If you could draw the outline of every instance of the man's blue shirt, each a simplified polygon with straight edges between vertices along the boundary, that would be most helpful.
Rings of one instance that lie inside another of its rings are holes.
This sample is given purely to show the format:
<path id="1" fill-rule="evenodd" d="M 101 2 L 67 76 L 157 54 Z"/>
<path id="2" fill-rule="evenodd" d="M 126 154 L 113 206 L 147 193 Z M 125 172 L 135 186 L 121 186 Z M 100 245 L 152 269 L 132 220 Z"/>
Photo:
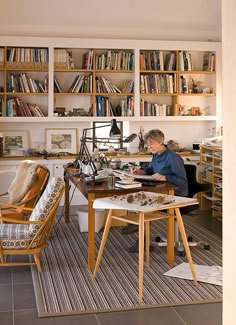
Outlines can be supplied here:
<path id="1" fill-rule="evenodd" d="M 154 173 L 159 173 L 166 176 L 167 182 L 171 183 L 177 186 L 178 188 L 175 193 L 176 195 L 183 196 L 188 196 L 188 186 L 186 173 L 183 160 L 180 156 L 170 149 L 166 148 L 164 152 L 160 154 L 153 154 L 152 160 L 151 164 L 144 167 L 144 171 L 149 175 L 156 174 Z"/>

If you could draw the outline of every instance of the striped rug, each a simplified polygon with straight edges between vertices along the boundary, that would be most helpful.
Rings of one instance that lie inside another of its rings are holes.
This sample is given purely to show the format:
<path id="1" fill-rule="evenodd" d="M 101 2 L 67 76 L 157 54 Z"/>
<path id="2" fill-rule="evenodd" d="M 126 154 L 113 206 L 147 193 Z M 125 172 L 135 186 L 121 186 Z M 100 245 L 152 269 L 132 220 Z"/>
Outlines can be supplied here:
<path id="1" fill-rule="evenodd" d="M 53 233 L 49 246 L 44 252 L 41 257 L 43 271 L 40 275 L 33 267 L 32 272 L 39 317 L 70 315 L 69 314 L 95 313 L 102 312 L 156 307 L 161 306 L 221 301 L 222 293 L 222 287 L 200 282 L 197 288 L 192 281 L 172 277 L 162 276 L 165 272 L 177 265 L 187 261 L 186 257 L 176 256 L 174 265 L 170 266 L 166 261 L 166 247 L 157 247 L 151 253 L 150 268 L 144 267 L 144 279 L 143 304 L 139 306 L 138 299 L 138 254 L 129 254 L 127 248 L 136 241 L 137 234 L 126 236 L 122 235 L 120 227 L 112 227 L 109 235 L 95 282 L 92 278 L 92 274 L 87 265 L 87 233 L 80 233 L 78 221 L 75 216 L 68 225 L 60 222 L 57 234 Z M 192 234 L 195 240 L 207 241 L 211 246 L 210 250 L 191 247 L 192 256 L 195 264 L 204 265 L 221 265 L 222 257 L 222 244 L 220 238 L 212 234 L 200 226 L 195 226 L 190 217 L 185 220 L 186 232 Z M 157 233 L 165 235 L 166 231 L 166 220 L 152 222 L 151 229 L 152 239 Z M 98 251 L 102 235 L 101 231 L 96 237 L 96 248 Z"/>

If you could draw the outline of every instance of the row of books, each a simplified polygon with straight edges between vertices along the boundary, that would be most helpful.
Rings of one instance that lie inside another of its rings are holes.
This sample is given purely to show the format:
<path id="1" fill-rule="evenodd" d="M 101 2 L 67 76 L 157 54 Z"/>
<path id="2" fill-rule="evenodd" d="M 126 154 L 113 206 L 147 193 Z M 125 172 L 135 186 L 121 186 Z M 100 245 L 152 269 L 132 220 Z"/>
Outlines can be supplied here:
<path id="1" fill-rule="evenodd" d="M 90 50 L 90 51 L 83 54 L 82 69 L 92 69 L 93 67 L 93 54 L 94 54 L 93 50 Z"/>
<path id="2" fill-rule="evenodd" d="M 143 93 L 176 93 L 176 75 L 174 74 L 141 74 L 140 79 L 140 92 Z"/>
<path id="3" fill-rule="evenodd" d="M 179 51 L 178 54 L 178 69 L 181 71 L 192 71 L 193 69 L 193 64 L 192 60 L 191 53 L 187 51 Z"/>
<path id="4" fill-rule="evenodd" d="M 0 62 L 3 62 L 4 60 L 4 49 L 2 48 L 0 48 Z"/>
<path id="5" fill-rule="evenodd" d="M 117 87 L 110 82 L 112 81 L 107 78 L 100 76 L 102 77 L 96 77 L 96 92 L 99 93 L 121 93 L 122 91 Z"/>
<path id="6" fill-rule="evenodd" d="M 164 71 L 168 71 L 175 70 L 176 68 L 176 53 L 172 52 L 168 52 L 165 56 L 162 51 L 145 51 L 140 53 L 140 70 L 151 70 Z"/>
<path id="7" fill-rule="evenodd" d="M 81 74 L 77 76 L 76 77 L 69 88 L 68 93 L 92 93 L 93 91 L 93 79 L 92 74 L 87 75 L 83 74 Z"/>
<path id="8" fill-rule="evenodd" d="M 8 73 L 7 80 L 7 91 L 10 92 L 30 93 L 46 93 L 46 88 L 45 86 L 46 78 L 43 85 L 40 81 L 39 81 L 27 76 L 26 73 L 22 73 L 17 75 L 9 74 Z"/>
<path id="9" fill-rule="evenodd" d="M 132 52 L 120 50 L 122 51 L 119 51 L 109 50 L 104 53 L 95 57 L 95 69 L 104 70 L 104 69 L 109 70 L 133 70 L 134 68 L 134 55 Z"/>
<path id="10" fill-rule="evenodd" d="M 9 117 L 21 116 L 23 117 L 27 116 L 28 117 L 42 117 L 46 116 L 44 113 L 37 104 L 35 104 L 27 103 L 21 100 L 17 97 L 13 97 L 13 98 L 7 100 L 6 105 L 6 116 Z"/>
<path id="11" fill-rule="evenodd" d="M 165 116 L 170 115 L 170 106 L 166 104 L 150 103 L 143 99 L 141 99 L 140 102 L 140 116 Z"/>
<path id="12" fill-rule="evenodd" d="M 92 93 L 93 91 L 93 78 L 92 74 L 87 75 L 83 74 L 81 74 L 76 76 L 74 80 L 68 90 L 64 91 L 62 89 L 57 79 L 54 76 L 54 92 L 57 93 L 67 92 L 70 93 Z M 124 80 L 123 85 L 121 90 L 117 87 L 111 83 L 111 82 L 108 78 L 102 77 L 96 77 L 96 92 L 99 93 L 132 93 L 133 91 L 134 85 L 134 81 L 132 80 Z"/>
<path id="13" fill-rule="evenodd" d="M 58 63 L 58 67 L 70 69 L 74 69 L 75 68 L 74 63 L 72 52 L 66 49 L 55 49 L 54 52 L 54 64 L 57 65 Z"/>
<path id="14" fill-rule="evenodd" d="M 121 99 L 119 104 L 115 108 L 113 105 L 110 101 L 108 97 L 102 96 L 96 96 L 96 113 L 98 117 L 102 117 L 107 116 L 105 117 L 116 116 L 134 116 L 134 101 L 132 96 L 128 97 L 127 96 Z"/>
<path id="15" fill-rule="evenodd" d="M 114 116 L 113 106 L 112 105 L 108 97 L 101 96 L 97 96 L 96 99 L 96 113 L 98 117 L 107 116 L 107 117 Z"/>
<path id="16" fill-rule="evenodd" d="M 7 48 L 7 61 L 10 62 L 48 62 L 49 58 L 48 53 L 48 49 L 44 48 L 19 48 L 14 47 L 10 48 Z"/>
<path id="17" fill-rule="evenodd" d="M 2 115 L 3 103 L 3 99 L 1 96 L 0 98 L 0 118 Z"/>
<path id="18" fill-rule="evenodd" d="M 213 53 L 205 53 L 203 57 L 203 70 L 206 71 L 215 71 L 215 60 L 216 62 L 215 54 Z"/>

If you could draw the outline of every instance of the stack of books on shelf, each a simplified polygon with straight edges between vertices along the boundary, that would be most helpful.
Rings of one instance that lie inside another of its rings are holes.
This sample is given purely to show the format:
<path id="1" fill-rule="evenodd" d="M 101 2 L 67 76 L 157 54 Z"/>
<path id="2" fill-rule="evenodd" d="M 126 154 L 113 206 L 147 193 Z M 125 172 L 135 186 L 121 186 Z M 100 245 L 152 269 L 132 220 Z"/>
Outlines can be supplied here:
<path id="1" fill-rule="evenodd" d="M 82 69 L 86 69 L 89 70 L 93 68 L 93 50 L 91 50 L 88 52 L 83 54 L 83 56 Z"/>
<path id="2" fill-rule="evenodd" d="M 101 76 L 102 77 L 96 77 L 96 92 L 99 93 L 121 93 L 121 90 L 114 85 L 112 84 L 110 80 Z"/>
<path id="3" fill-rule="evenodd" d="M 109 50 L 105 52 L 107 53 L 103 53 L 100 55 L 96 55 L 95 62 L 95 68 L 99 70 L 133 70 L 134 68 L 134 55 L 133 53 L 129 51 L 115 50 Z"/>
<path id="4" fill-rule="evenodd" d="M 165 73 L 167 74 L 141 74 L 140 79 L 140 92 L 143 93 L 176 93 L 176 79 L 175 75 Z"/>
<path id="5" fill-rule="evenodd" d="M 27 48 L 19 47 L 21 48 L 10 47 L 12 48 L 7 48 L 7 61 L 10 62 L 21 63 L 40 62 L 48 62 L 49 57 L 48 56 L 48 49 L 44 48 Z"/>
<path id="6" fill-rule="evenodd" d="M 203 57 L 203 71 L 215 71 L 215 54 L 213 53 L 205 53 Z"/>
<path id="7" fill-rule="evenodd" d="M 115 187 L 130 189 L 131 188 L 137 188 L 142 187 L 142 183 L 134 180 L 117 180 L 115 183 Z"/>
<path id="8" fill-rule="evenodd" d="M 193 70 L 193 66 L 191 54 L 187 51 L 179 51 L 178 54 L 179 61 L 178 59 L 179 66 L 178 67 L 180 71 L 191 71 Z"/>
<path id="9" fill-rule="evenodd" d="M 92 82 L 92 74 L 87 75 L 83 74 L 77 76 L 76 77 L 72 83 L 68 91 L 68 93 L 91 93 L 93 92 L 92 87 L 93 89 Z"/>
<path id="10" fill-rule="evenodd" d="M 164 65 L 163 52 L 161 51 L 146 51 L 140 53 L 140 70 L 156 70 L 163 71 L 164 69 Z"/>
<path id="11" fill-rule="evenodd" d="M 61 69 L 59 68 L 66 69 L 74 69 L 74 63 L 72 55 L 72 51 L 69 51 L 65 49 L 55 49 L 54 52 L 54 64 L 55 68 Z"/>
<path id="12" fill-rule="evenodd" d="M 140 116 L 165 116 L 170 115 L 170 111 L 171 109 L 170 105 L 165 104 L 151 103 L 143 99 L 141 99 L 140 102 Z"/>
<path id="13" fill-rule="evenodd" d="M 27 116 L 28 117 L 44 117 L 45 115 L 44 113 L 37 104 L 33 104 L 24 102 L 17 97 L 13 97 L 13 98 L 7 100 L 6 105 L 6 116 L 8 117 L 12 117 L 16 116 L 23 117 Z"/>
<path id="14" fill-rule="evenodd" d="M 26 73 L 20 73 L 19 75 L 9 74 L 8 73 L 7 82 L 7 91 L 10 92 L 30 93 L 46 93 L 46 88 L 44 83 L 44 85 L 38 80 L 33 79 L 29 77 L 28 77 Z"/>

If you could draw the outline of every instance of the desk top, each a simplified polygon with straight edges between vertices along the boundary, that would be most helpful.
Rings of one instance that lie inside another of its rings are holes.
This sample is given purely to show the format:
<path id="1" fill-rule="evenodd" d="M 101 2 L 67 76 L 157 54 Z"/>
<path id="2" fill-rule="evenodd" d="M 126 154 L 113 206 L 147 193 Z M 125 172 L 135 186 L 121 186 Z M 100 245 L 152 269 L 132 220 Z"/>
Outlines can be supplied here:
<path id="1" fill-rule="evenodd" d="M 141 188 L 144 191 L 148 191 L 157 192 L 163 192 L 163 190 L 167 191 L 171 190 L 175 190 L 177 188 L 173 184 L 165 182 L 158 183 L 153 186 L 150 189 L 150 186 L 144 186 L 137 188 L 126 189 L 122 188 L 109 188 L 106 180 L 101 183 L 97 184 L 87 183 L 82 179 L 81 179 L 77 176 L 75 176 L 77 170 L 75 168 L 71 167 L 67 168 L 65 172 L 65 176 L 67 176 L 85 197 L 88 198 L 88 194 L 91 193 L 101 193 L 106 195 L 104 196 L 107 196 L 115 194 L 122 194 L 134 192 L 138 192 Z"/>
<path id="2" fill-rule="evenodd" d="M 94 200 L 93 206 L 94 208 L 111 209 L 123 209 L 131 211 L 146 212 L 150 212 L 160 210 L 164 210 L 172 208 L 178 208 L 198 204 L 198 200 L 196 199 L 188 198 L 184 197 L 161 194 L 150 192 L 140 191 L 137 193 L 133 193 L 122 195 L 114 195 L 110 197 L 100 198 Z"/>

